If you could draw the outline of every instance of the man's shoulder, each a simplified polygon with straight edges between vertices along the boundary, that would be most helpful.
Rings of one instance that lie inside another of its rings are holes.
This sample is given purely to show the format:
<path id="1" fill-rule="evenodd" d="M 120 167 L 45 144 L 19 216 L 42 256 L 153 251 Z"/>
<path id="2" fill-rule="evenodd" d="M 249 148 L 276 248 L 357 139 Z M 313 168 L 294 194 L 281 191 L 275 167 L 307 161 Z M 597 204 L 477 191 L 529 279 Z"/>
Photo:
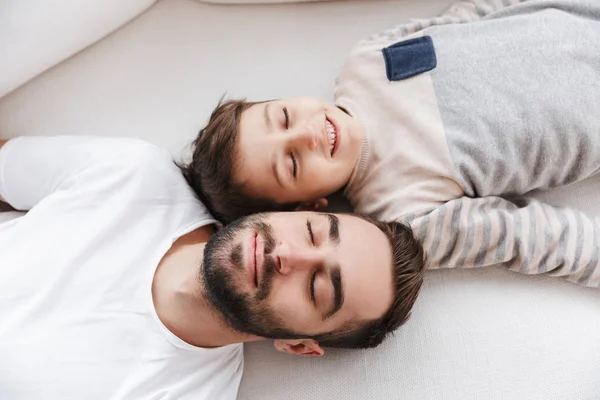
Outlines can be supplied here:
<path id="1" fill-rule="evenodd" d="M 73 200 L 79 203 L 96 204 L 98 198 L 106 199 L 108 193 L 113 208 L 117 202 L 123 207 L 134 208 L 145 207 L 161 213 L 172 212 L 177 214 L 175 218 L 183 224 L 207 218 L 212 224 L 213 219 L 187 183 L 180 169 L 169 151 L 164 148 L 140 139 L 119 137 L 92 137 L 78 136 L 76 137 L 64 137 L 56 147 L 61 148 L 65 151 L 77 154 L 78 166 L 66 188 L 71 190 Z"/>
<path id="2" fill-rule="evenodd" d="M 167 150 L 144 140 L 135 138 L 111 138 L 109 139 L 112 150 L 110 158 L 117 162 L 130 164 L 132 166 L 147 167 L 149 164 L 161 167 L 171 167 L 174 163 L 173 159 Z"/>
<path id="3" fill-rule="evenodd" d="M 81 152 L 78 157 L 87 159 L 74 177 L 77 185 L 81 188 L 85 187 L 95 192 L 105 192 L 109 190 L 113 195 L 119 193 L 126 193 L 130 196 L 149 196 L 155 199 L 166 198 L 189 197 L 189 188 L 180 170 L 169 151 L 156 145 L 140 139 L 115 137 L 78 137 L 69 142 L 80 144 L 73 147 L 73 151 Z"/>
<path id="4" fill-rule="evenodd" d="M 135 176 L 137 180 L 142 179 L 150 183 L 154 182 L 158 183 L 162 180 L 167 179 L 171 182 L 176 182 L 182 178 L 181 173 L 169 151 L 156 145 L 141 139 L 131 138 L 94 138 L 96 147 L 94 157 L 98 168 L 106 168 L 111 174 L 120 175 Z"/>

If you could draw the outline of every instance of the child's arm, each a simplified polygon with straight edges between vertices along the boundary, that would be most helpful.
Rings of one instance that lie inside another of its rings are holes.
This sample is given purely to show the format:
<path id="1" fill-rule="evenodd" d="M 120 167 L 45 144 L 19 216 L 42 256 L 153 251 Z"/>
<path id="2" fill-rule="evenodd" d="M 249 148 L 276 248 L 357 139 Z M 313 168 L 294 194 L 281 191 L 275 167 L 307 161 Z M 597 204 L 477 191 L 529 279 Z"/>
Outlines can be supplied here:
<path id="1" fill-rule="evenodd" d="M 545 274 L 563 277 L 572 282 L 591 287 L 600 287 L 600 226 L 586 214 L 572 209 L 554 207 L 533 199 L 525 199 L 513 202 L 497 197 L 475 198 L 465 197 L 448 202 L 429 214 L 415 218 L 410 222 L 415 234 L 426 250 L 430 268 L 473 268 L 498 264 L 524 274 Z"/>
<path id="2" fill-rule="evenodd" d="M 458 1 L 447 9 L 438 17 L 426 19 L 411 19 L 409 23 L 404 23 L 375 36 L 372 39 L 383 37 L 390 40 L 398 40 L 406 36 L 435 25 L 439 25 L 465 23 L 476 21 L 504 8 L 530 0 L 466 0 L 462 1 Z"/>

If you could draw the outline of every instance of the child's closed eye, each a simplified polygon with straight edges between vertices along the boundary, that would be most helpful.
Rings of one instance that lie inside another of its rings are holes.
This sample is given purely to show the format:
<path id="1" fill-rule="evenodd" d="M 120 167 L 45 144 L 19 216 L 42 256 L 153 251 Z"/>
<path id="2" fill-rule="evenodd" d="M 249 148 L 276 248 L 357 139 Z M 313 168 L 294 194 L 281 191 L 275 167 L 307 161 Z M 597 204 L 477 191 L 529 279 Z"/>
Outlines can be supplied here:
<path id="1" fill-rule="evenodd" d="M 283 107 L 282 112 L 283 110 L 284 118 L 284 124 L 286 131 L 289 127 L 289 116 L 288 111 L 286 107 Z"/>
<path id="2" fill-rule="evenodd" d="M 296 158 L 293 153 L 290 153 L 290 157 L 292 162 L 292 175 L 294 179 L 296 179 L 298 170 L 298 166 L 297 163 Z"/>

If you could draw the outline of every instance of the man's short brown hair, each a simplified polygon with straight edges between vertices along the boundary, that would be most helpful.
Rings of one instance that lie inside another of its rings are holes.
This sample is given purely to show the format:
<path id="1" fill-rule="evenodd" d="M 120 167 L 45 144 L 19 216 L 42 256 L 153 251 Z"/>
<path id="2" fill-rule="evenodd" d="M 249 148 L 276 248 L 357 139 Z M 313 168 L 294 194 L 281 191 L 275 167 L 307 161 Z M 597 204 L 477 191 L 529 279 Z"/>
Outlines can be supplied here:
<path id="1" fill-rule="evenodd" d="M 264 198 L 254 198 L 244 193 L 244 185 L 233 181 L 233 171 L 239 167 L 237 146 L 239 126 L 242 113 L 250 107 L 259 103 L 249 102 L 244 99 L 234 99 L 225 101 L 221 100 L 210 116 L 208 124 L 201 130 L 192 144 L 192 160 L 188 165 L 179 165 L 187 181 L 214 217 L 225 223 L 231 222 L 239 217 L 259 212 L 272 211 L 291 211 L 299 204 L 280 204 Z"/>
<path id="2" fill-rule="evenodd" d="M 392 254 L 392 277 L 394 288 L 394 300 L 387 311 L 381 318 L 371 321 L 358 322 L 334 332 L 316 336 L 312 338 L 321 345 L 327 347 L 356 348 L 372 348 L 377 346 L 392 332 L 408 320 L 411 310 L 418 296 L 423 280 L 426 258 L 423 248 L 414 236 L 410 227 L 400 222 L 383 222 L 372 219 L 363 215 L 354 214 L 373 224 L 386 234 L 391 246 Z"/>

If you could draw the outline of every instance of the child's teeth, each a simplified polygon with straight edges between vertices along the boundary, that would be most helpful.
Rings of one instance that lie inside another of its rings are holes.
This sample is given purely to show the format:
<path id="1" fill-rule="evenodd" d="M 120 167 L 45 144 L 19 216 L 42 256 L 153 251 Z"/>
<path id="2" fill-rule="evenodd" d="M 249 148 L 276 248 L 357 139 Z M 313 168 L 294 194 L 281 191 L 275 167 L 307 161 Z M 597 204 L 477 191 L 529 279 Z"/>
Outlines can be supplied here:
<path id="1" fill-rule="evenodd" d="M 326 120 L 326 130 L 328 134 L 329 138 L 329 145 L 330 153 L 332 152 L 336 142 L 337 136 L 334 126 L 328 121 L 330 120 Z"/>
<path id="2" fill-rule="evenodd" d="M 326 128 L 329 134 L 330 133 L 335 133 L 335 129 L 333 125 L 327 120 L 326 121 Z"/>

